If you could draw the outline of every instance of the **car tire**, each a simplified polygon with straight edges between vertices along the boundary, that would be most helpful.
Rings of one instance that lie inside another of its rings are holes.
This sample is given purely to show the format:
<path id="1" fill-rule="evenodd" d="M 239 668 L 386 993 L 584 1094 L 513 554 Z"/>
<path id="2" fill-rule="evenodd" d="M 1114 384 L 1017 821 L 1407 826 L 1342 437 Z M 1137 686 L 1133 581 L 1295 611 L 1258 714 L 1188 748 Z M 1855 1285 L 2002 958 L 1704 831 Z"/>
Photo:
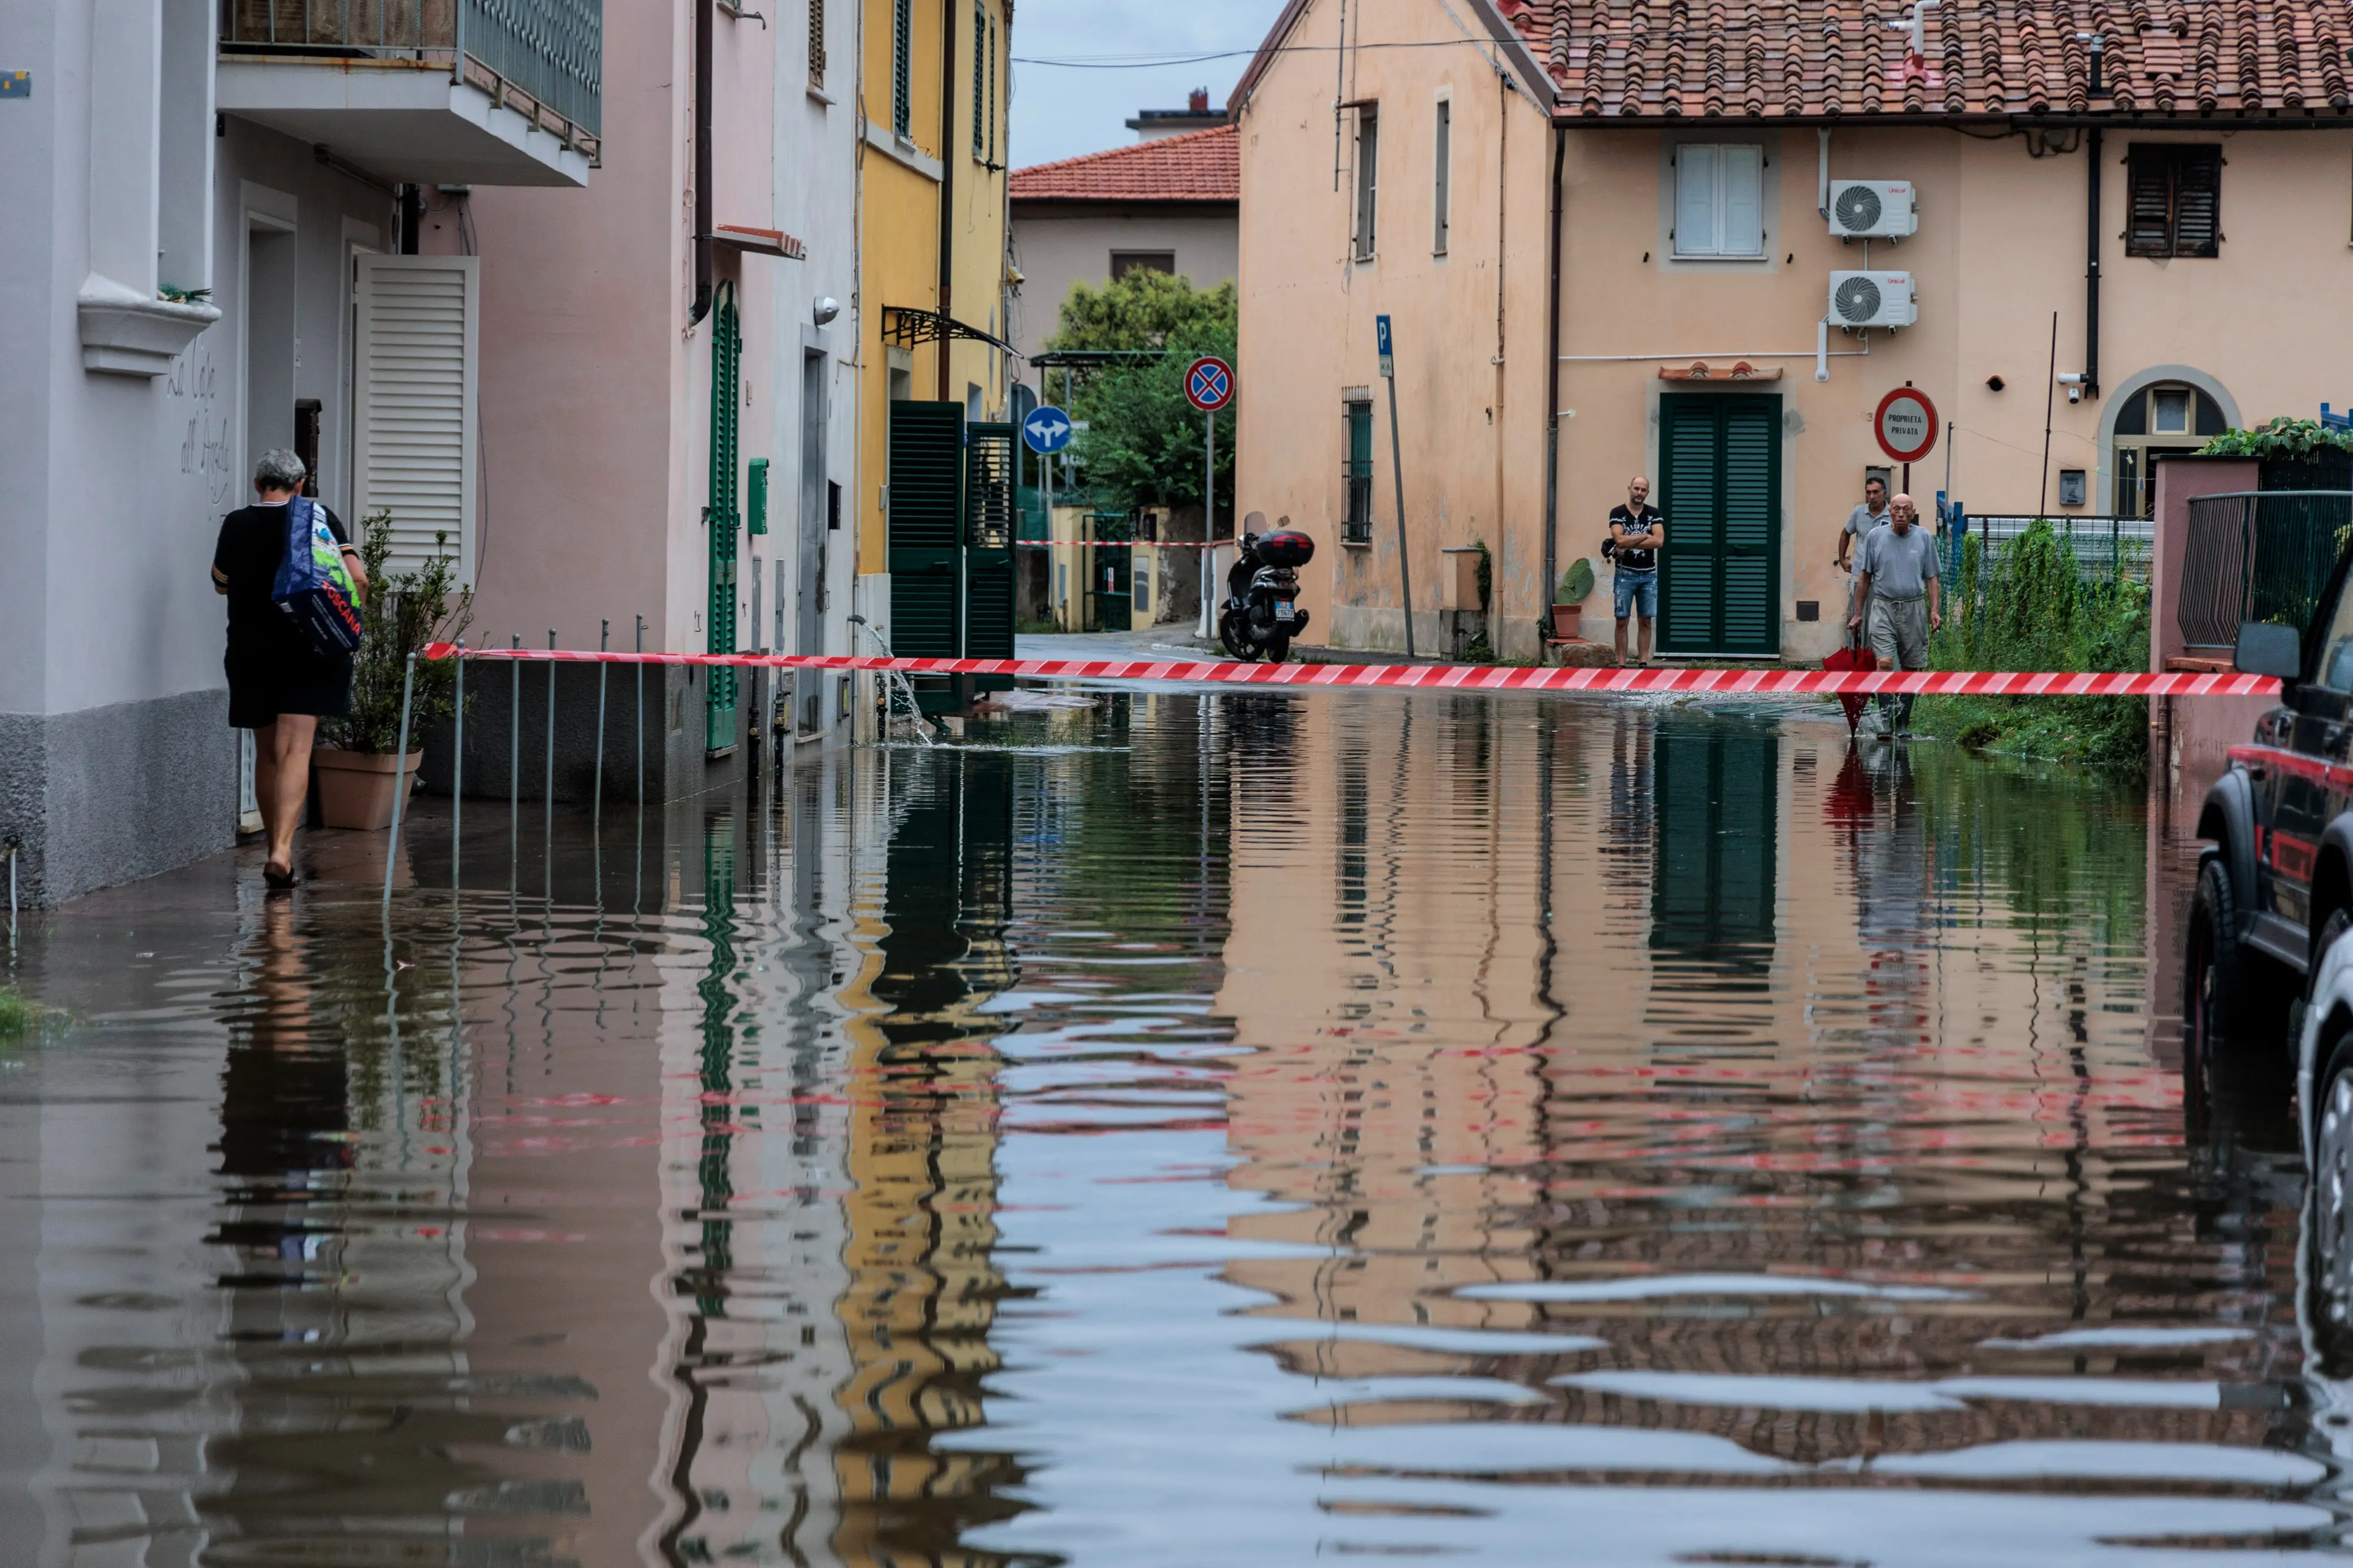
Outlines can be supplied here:
<path id="1" fill-rule="evenodd" d="M 2353 1032 L 2340 1032 L 2319 1055 L 2310 1126 L 2311 1171 L 2307 1186 L 2311 1205 L 2307 1219 L 2316 1341 L 2326 1351 L 2332 1347 L 2341 1351 L 2353 1334 Z M 2344 1356 L 2324 1354 L 2324 1359 L 2341 1363 Z"/>
<path id="2" fill-rule="evenodd" d="M 2200 868 L 2191 909 L 2186 956 L 2183 1026 L 2186 1064 L 2197 1068 L 2209 1066 L 2231 1046 L 2279 1037 L 2285 1022 L 2277 986 L 2265 988 L 2258 967 L 2265 960 L 2247 948 L 2240 938 L 2236 892 L 2221 856 L 2210 857 Z"/>

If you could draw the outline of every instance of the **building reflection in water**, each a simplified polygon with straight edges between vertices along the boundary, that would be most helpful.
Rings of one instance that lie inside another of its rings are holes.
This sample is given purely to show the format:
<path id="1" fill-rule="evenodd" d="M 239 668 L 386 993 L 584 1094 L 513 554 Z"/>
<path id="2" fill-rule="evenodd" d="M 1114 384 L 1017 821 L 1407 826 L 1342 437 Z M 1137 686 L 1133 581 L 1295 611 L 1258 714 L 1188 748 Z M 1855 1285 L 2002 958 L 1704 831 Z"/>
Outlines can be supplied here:
<path id="1" fill-rule="evenodd" d="M 1572 1517 L 1597 1559 L 1825 1561 L 1807 1521 L 1837 1520 L 1845 1559 L 1899 1560 L 1939 1494 L 2031 1561 L 2132 1535 L 2113 1519 L 2235 1544 L 2288 1518 L 2287 1487 L 2228 1479 L 2263 1457 L 2327 1452 L 2301 1415 L 2292 1239 L 2295 1160 L 2277 1127 L 2223 1113 L 2185 1151 L 2176 1084 L 2148 1052 L 2139 803 L 1936 748 L 1848 752 L 1839 726 L 1549 700 L 1368 693 L 1123 694 L 1004 723 L 1012 743 L 812 757 L 765 790 L 515 843 L 496 818 L 455 872 L 428 812 L 388 922 L 368 867 L 233 908 L 191 882 L 174 929 L 122 938 L 121 903 L 64 915 L 30 972 L 90 1022 L 42 1067 L 39 1424 L 54 1458 L 38 1480 L 57 1563 L 951 1564 L 1472 1552 L 1533 1561 Z M 2193 1482 L 2065 1468 L 2153 1438 L 2208 1467 Z M 2228 1331 L 2170 1351 L 2047 1336 L 2186 1321 Z M 2242 1391 L 2204 1404 L 2106 1397 L 2171 1379 Z M 1936 1395 L 1958 1378 L 2007 1380 L 2001 1397 Z"/>

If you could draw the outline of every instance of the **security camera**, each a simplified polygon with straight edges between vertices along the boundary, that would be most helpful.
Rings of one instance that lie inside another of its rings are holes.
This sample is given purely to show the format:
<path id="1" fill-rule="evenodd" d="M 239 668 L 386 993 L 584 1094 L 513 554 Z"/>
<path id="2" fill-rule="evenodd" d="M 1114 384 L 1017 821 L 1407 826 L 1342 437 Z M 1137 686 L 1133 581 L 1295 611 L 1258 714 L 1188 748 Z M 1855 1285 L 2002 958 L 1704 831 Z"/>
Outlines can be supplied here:
<path id="1" fill-rule="evenodd" d="M 2060 373 L 2056 378 L 2059 384 L 2065 386 L 2069 404 L 2081 404 L 2085 376 L 2081 373 Z"/>
<path id="2" fill-rule="evenodd" d="M 839 314 L 840 305 L 832 297 L 819 296 L 813 301 L 812 313 L 815 324 L 821 327 L 828 324 Z"/>

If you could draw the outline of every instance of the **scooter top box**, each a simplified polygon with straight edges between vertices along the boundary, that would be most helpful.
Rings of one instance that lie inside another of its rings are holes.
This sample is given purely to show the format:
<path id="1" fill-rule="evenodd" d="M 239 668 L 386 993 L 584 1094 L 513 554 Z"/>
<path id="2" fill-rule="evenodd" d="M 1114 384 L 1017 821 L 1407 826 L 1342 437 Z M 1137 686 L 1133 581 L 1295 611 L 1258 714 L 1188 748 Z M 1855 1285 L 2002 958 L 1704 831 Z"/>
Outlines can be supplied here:
<path id="1" fill-rule="evenodd" d="M 1297 567 L 1307 563 L 1313 557 L 1314 547 L 1312 539 L 1303 532 L 1288 530 L 1279 530 L 1258 535 L 1253 547 L 1261 562 L 1267 565 L 1280 567 Z"/>

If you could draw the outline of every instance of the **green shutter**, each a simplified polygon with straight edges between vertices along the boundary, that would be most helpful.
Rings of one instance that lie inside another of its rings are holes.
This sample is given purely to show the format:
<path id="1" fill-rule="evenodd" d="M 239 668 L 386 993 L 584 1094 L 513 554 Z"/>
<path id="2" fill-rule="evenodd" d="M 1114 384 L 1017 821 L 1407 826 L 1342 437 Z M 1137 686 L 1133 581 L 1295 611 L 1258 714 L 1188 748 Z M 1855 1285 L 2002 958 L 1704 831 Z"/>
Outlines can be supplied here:
<path id="1" fill-rule="evenodd" d="M 738 508 L 738 415 L 740 404 L 741 329 L 733 283 L 721 284 L 712 317 L 709 484 L 705 520 L 709 546 L 707 651 L 715 654 L 736 652 L 737 531 L 742 521 Z M 707 682 L 706 747 L 714 752 L 735 744 L 736 672 L 731 668 L 712 668 Z"/>
<path id="2" fill-rule="evenodd" d="M 746 508 L 746 532 L 754 537 L 767 534 L 768 492 L 770 459 L 765 458 L 752 459 L 748 466 L 749 478 Z"/>
<path id="3" fill-rule="evenodd" d="M 912 135 L 912 0 L 893 0 L 893 130 L 901 136 Z"/>
<path id="4" fill-rule="evenodd" d="M 1656 826 L 1651 946 L 1654 953 L 1722 973 L 1761 974 L 1769 965 L 1776 931 L 1775 915 L 1778 760 L 1777 737 L 1769 732 L 1715 724 L 1667 721 L 1661 724 L 1654 743 Z"/>
<path id="5" fill-rule="evenodd" d="M 963 516 L 964 408 L 955 402 L 890 401 L 889 455 L 888 564 L 892 578 L 891 640 L 893 652 L 904 657 L 950 658 L 958 656 L 959 594 L 958 574 Z"/>
<path id="6" fill-rule="evenodd" d="M 1011 424 L 973 422 L 965 427 L 965 489 L 967 597 L 964 657 L 1011 658 L 1014 655 L 1013 485 L 1017 452 L 1015 426 Z"/>
<path id="7" fill-rule="evenodd" d="M 987 15 L 984 7 L 976 6 L 974 20 L 972 102 L 972 118 L 973 153 L 976 157 L 985 156 L 986 110 L 984 97 L 987 70 Z"/>
<path id="8" fill-rule="evenodd" d="M 1672 655 L 1775 656 L 1779 652 L 1778 574 L 1780 546 L 1780 400 L 1778 395 L 1672 395 L 1662 397 L 1659 504 L 1665 520 L 1667 542 L 1661 552 L 1658 651 Z"/>

